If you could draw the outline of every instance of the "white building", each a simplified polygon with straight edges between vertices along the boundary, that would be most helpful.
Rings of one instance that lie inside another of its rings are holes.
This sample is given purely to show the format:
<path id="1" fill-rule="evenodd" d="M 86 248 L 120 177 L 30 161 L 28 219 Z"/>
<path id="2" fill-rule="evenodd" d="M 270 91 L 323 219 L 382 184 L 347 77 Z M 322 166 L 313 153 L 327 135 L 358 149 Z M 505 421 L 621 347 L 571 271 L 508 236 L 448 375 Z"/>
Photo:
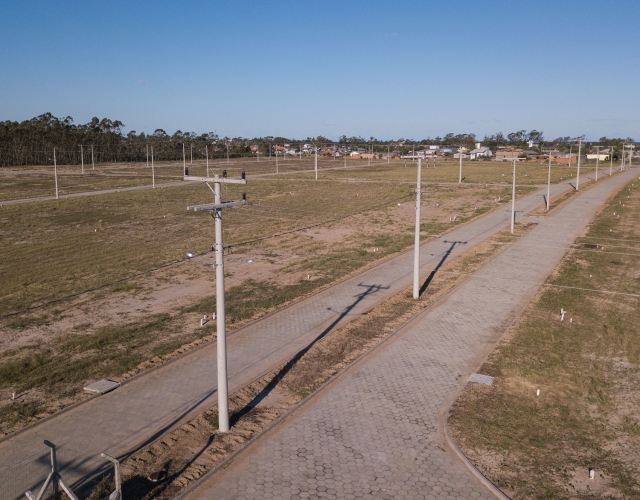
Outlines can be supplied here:
<path id="1" fill-rule="evenodd" d="M 469 154 L 470 159 L 474 159 L 489 158 L 493 156 L 493 154 L 489 147 L 482 147 L 478 142 L 476 149 L 472 150 Z"/>

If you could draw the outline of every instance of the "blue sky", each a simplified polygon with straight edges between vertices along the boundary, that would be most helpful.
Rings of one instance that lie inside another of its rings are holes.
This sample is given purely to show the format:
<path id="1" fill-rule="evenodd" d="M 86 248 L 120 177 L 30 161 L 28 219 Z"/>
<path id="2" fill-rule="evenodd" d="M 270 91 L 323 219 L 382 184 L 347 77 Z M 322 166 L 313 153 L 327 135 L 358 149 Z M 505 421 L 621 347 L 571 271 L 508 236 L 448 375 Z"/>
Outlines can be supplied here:
<path id="1" fill-rule="evenodd" d="M 72 116 L 76 123 L 85 123 L 95 116 L 122 120 L 128 130 L 151 132 L 157 128 L 246 137 L 276 135 L 291 137 L 356 135 L 381 138 L 413 138 L 471 132 L 480 135 L 534 128 L 545 132 L 545 138 L 586 134 L 590 140 L 604 135 L 640 138 L 640 43 L 640 2 L 636 1 L 395 1 L 306 2 L 208 1 L 12 2 L 0 0 L 0 120 L 24 120 L 48 111 L 57 116 Z"/>

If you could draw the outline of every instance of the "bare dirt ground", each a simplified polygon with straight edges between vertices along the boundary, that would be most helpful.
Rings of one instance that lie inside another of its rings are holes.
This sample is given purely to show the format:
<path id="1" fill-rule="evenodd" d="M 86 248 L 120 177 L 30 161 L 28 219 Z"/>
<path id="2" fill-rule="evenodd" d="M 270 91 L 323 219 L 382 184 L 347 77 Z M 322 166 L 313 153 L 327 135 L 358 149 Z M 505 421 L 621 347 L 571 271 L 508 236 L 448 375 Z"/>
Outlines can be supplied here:
<path id="1" fill-rule="evenodd" d="M 214 338 L 214 321 L 200 327 L 200 318 L 215 311 L 214 278 L 210 265 L 192 259 L 26 313 L 0 319 L 0 433 L 7 433 L 87 397 L 81 388 L 99 378 L 123 380 Z M 234 329 L 398 251 L 412 244 L 415 212 L 410 188 L 396 184 L 336 184 L 327 197 L 325 184 L 278 180 L 258 182 L 246 187 L 253 205 L 229 212 L 225 219 L 225 241 L 231 245 L 226 255 L 226 278 L 229 330 Z M 206 218 L 184 217 L 187 200 L 206 201 L 207 190 L 194 196 L 195 185 L 163 191 L 71 200 L 56 205 L 30 204 L 29 208 L 3 207 L 0 230 L 6 244 L 2 253 L 6 263 L 0 270 L 4 286 L 4 312 L 103 284 L 182 256 L 186 250 L 198 250 L 206 260 L 211 243 L 211 224 Z M 423 188 L 422 231 L 424 237 L 442 232 L 506 202 L 509 188 L 476 186 L 431 186 Z M 232 199 L 239 193 L 228 189 L 224 196 Z"/>

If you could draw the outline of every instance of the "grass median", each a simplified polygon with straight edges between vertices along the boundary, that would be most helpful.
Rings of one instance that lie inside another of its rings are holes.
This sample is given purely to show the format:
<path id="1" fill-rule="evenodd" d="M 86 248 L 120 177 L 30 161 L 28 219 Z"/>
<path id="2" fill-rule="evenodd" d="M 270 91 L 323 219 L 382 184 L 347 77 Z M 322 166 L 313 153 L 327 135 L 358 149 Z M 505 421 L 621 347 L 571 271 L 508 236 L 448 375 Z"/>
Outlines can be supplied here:
<path id="1" fill-rule="evenodd" d="M 449 423 L 454 439 L 476 467 L 508 495 L 516 499 L 640 498 L 640 421 L 638 417 L 640 368 L 640 182 L 634 179 L 610 199 L 582 237 L 578 239 L 547 283 L 559 287 L 544 287 L 483 365 L 479 372 L 495 377 L 494 386 L 469 384 L 451 409 Z M 589 469 L 593 469 L 595 478 L 589 478 Z M 567 311 L 561 322 L 561 309 Z"/>

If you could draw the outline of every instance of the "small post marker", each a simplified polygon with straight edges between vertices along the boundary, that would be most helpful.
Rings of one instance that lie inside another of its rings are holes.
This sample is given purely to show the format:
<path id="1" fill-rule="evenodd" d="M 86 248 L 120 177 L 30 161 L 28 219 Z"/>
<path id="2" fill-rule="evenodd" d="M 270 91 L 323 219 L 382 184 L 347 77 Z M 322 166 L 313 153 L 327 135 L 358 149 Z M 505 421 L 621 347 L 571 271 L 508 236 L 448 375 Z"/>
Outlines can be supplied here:
<path id="1" fill-rule="evenodd" d="M 563 322 L 564 318 L 566 311 L 562 308 L 561 307 L 560 316 L 561 314 L 560 319 L 561 322 L 562 320 Z"/>
<path id="2" fill-rule="evenodd" d="M 536 391 L 536 396 L 540 396 L 540 390 L 539 387 Z"/>
<path id="3" fill-rule="evenodd" d="M 590 468 L 589 469 L 589 477 L 590 479 L 594 479 L 595 477 L 595 473 L 594 469 Z"/>

